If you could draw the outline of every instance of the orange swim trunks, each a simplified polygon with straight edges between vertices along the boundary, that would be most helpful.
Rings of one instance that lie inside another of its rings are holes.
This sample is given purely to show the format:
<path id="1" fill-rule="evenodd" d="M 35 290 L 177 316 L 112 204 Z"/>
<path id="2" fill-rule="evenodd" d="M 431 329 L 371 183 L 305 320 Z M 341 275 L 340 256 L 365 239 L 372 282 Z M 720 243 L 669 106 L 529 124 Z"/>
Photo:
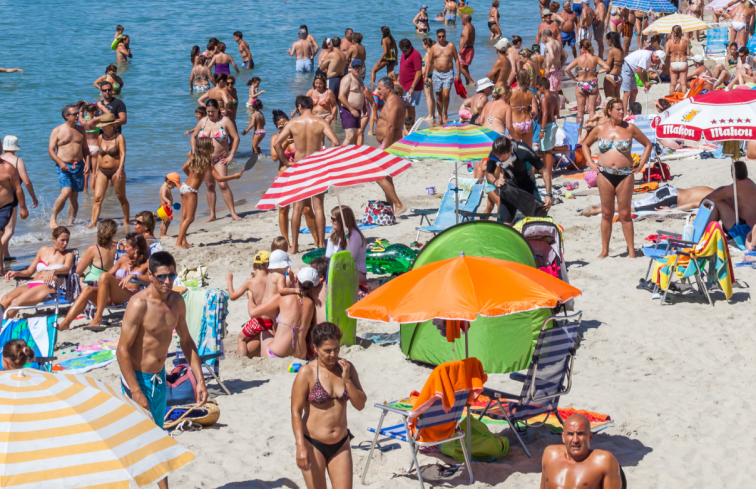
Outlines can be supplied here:
<path id="1" fill-rule="evenodd" d="M 245 325 L 242 330 L 242 332 L 246 337 L 251 338 L 259 334 L 265 330 L 271 330 L 273 325 L 272 321 L 270 319 L 256 318 L 252 318 Z"/>

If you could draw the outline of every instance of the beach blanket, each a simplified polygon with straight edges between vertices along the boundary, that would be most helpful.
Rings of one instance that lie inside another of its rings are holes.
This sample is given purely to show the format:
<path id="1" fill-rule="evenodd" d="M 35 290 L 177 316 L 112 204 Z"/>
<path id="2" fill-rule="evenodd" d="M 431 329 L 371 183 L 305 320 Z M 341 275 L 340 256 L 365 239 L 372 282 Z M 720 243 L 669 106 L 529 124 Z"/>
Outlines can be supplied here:
<path id="1" fill-rule="evenodd" d="M 476 183 L 479 182 L 479 179 L 471 178 L 459 178 L 459 203 L 466 203 L 468 200 Z"/>
<path id="2" fill-rule="evenodd" d="M 374 224 L 358 224 L 358 229 L 363 230 L 378 227 L 378 225 Z M 300 234 L 311 234 L 310 229 L 306 227 L 302 229 L 300 229 Z M 331 233 L 333 229 L 332 226 L 326 226 L 325 231 L 326 235 L 327 234 Z"/>
<path id="3" fill-rule="evenodd" d="M 399 344 L 400 340 L 400 333 L 364 333 L 358 337 L 360 338 L 382 346 L 386 346 L 390 345 Z"/>
<path id="4" fill-rule="evenodd" d="M 82 374 L 90 371 L 94 369 L 101 368 L 115 361 L 116 359 L 116 350 L 104 350 L 91 353 L 87 355 L 66 360 L 54 365 L 52 369 L 55 372 L 62 372 L 66 374 Z"/>
<path id="5" fill-rule="evenodd" d="M 80 355 L 84 355 L 96 352 L 114 350 L 117 348 L 118 340 L 103 340 L 91 345 L 79 345 L 75 347 L 75 353 Z"/>
<path id="6" fill-rule="evenodd" d="M 204 312 L 206 290 L 188 290 L 184 295 L 184 299 L 186 306 L 186 317 L 187 325 L 191 338 L 199 338 L 202 326 L 203 310 Z"/>
<path id="7" fill-rule="evenodd" d="M 2 321 L 2 329 L 0 329 L 0 347 L 4 346 L 7 342 L 13 339 L 23 339 L 34 352 L 35 356 L 40 357 L 52 357 L 57 339 L 57 328 L 54 326 L 58 319 L 57 315 L 50 316 L 33 317 L 21 319 L 6 319 Z M 39 368 L 39 364 L 31 363 L 32 368 Z"/>

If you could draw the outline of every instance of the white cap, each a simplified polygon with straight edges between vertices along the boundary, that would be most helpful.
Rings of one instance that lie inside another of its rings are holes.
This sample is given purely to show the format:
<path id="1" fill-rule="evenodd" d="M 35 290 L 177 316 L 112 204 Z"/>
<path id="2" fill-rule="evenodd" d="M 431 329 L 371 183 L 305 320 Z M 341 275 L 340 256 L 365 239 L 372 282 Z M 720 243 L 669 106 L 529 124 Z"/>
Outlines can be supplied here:
<path id="1" fill-rule="evenodd" d="M 16 151 L 20 150 L 18 144 L 18 140 L 16 136 L 8 135 L 3 140 L 2 147 L 3 145 L 3 150 L 8 151 Z"/>
<path id="2" fill-rule="evenodd" d="M 506 38 L 502 37 L 494 46 L 498 51 L 503 51 L 505 50 L 513 44 Z"/>
<path id="3" fill-rule="evenodd" d="M 661 64 L 664 64 L 666 57 L 666 56 L 665 52 L 661 50 L 658 50 L 653 52 L 653 54 L 659 58 Z"/>
<path id="4" fill-rule="evenodd" d="M 490 79 L 486 77 L 477 81 L 476 86 L 477 86 L 476 91 L 476 92 L 480 92 L 490 87 L 494 87 L 495 85 Z"/>
<path id="5" fill-rule="evenodd" d="M 307 267 L 300 269 L 297 275 L 297 279 L 299 283 L 303 284 L 306 282 L 310 282 L 313 286 L 319 284 L 319 275 L 317 271 L 312 267 Z"/>
<path id="6" fill-rule="evenodd" d="M 696 63 L 703 63 L 705 59 L 703 55 L 699 54 L 692 56 L 692 61 L 694 61 Z"/>
<path id="7" fill-rule="evenodd" d="M 292 263 L 290 259 L 286 253 L 282 250 L 275 250 L 270 254 L 269 261 L 269 269 L 278 269 L 290 267 Z"/>

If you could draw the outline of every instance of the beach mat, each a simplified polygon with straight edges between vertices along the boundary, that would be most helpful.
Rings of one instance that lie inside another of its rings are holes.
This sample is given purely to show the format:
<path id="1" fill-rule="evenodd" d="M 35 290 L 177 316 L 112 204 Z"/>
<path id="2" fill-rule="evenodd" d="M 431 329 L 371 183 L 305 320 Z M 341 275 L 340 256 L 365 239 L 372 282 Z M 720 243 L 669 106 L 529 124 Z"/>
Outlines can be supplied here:
<path id="1" fill-rule="evenodd" d="M 380 226 L 373 224 L 359 224 L 358 227 L 361 230 L 369 229 L 374 228 Z M 300 234 L 311 234 L 310 230 L 306 227 L 302 229 L 300 229 Z M 333 229 L 332 226 L 326 226 L 325 230 L 326 234 L 330 233 Z"/>
<path id="2" fill-rule="evenodd" d="M 358 340 L 365 342 L 377 344 L 383 346 L 387 346 L 392 345 L 399 344 L 400 338 L 400 333 L 364 333 L 358 337 Z"/>
<path id="3" fill-rule="evenodd" d="M 80 357 L 65 360 L 53 366 L 53 372 L 62 372 L 66 374 L 82 374 L 90 371 L 94 369 L 101 368 L 115 361 L 116 359 L 116 350 L 103 350 Z"/>

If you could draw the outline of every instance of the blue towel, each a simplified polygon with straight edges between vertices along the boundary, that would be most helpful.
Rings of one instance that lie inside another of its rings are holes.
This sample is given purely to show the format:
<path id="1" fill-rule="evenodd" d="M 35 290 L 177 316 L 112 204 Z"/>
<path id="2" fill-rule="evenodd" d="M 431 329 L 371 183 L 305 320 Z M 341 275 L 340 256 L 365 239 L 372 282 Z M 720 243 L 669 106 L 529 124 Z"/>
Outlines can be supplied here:
<path id="1" fill-rule="evenodd" d="M 379 226 L 374 224 L 373 225 L 367 224 L 359 224 L 358 227 L 361 230 L 369 229 L 374 228 Z M 306 227 L 300 230 L 300 234 L 311 234 L 310 230 Z M 333 229 L 332 226 L 327 226 L 325 229 L 326 234 L 331 233 Z"/>

